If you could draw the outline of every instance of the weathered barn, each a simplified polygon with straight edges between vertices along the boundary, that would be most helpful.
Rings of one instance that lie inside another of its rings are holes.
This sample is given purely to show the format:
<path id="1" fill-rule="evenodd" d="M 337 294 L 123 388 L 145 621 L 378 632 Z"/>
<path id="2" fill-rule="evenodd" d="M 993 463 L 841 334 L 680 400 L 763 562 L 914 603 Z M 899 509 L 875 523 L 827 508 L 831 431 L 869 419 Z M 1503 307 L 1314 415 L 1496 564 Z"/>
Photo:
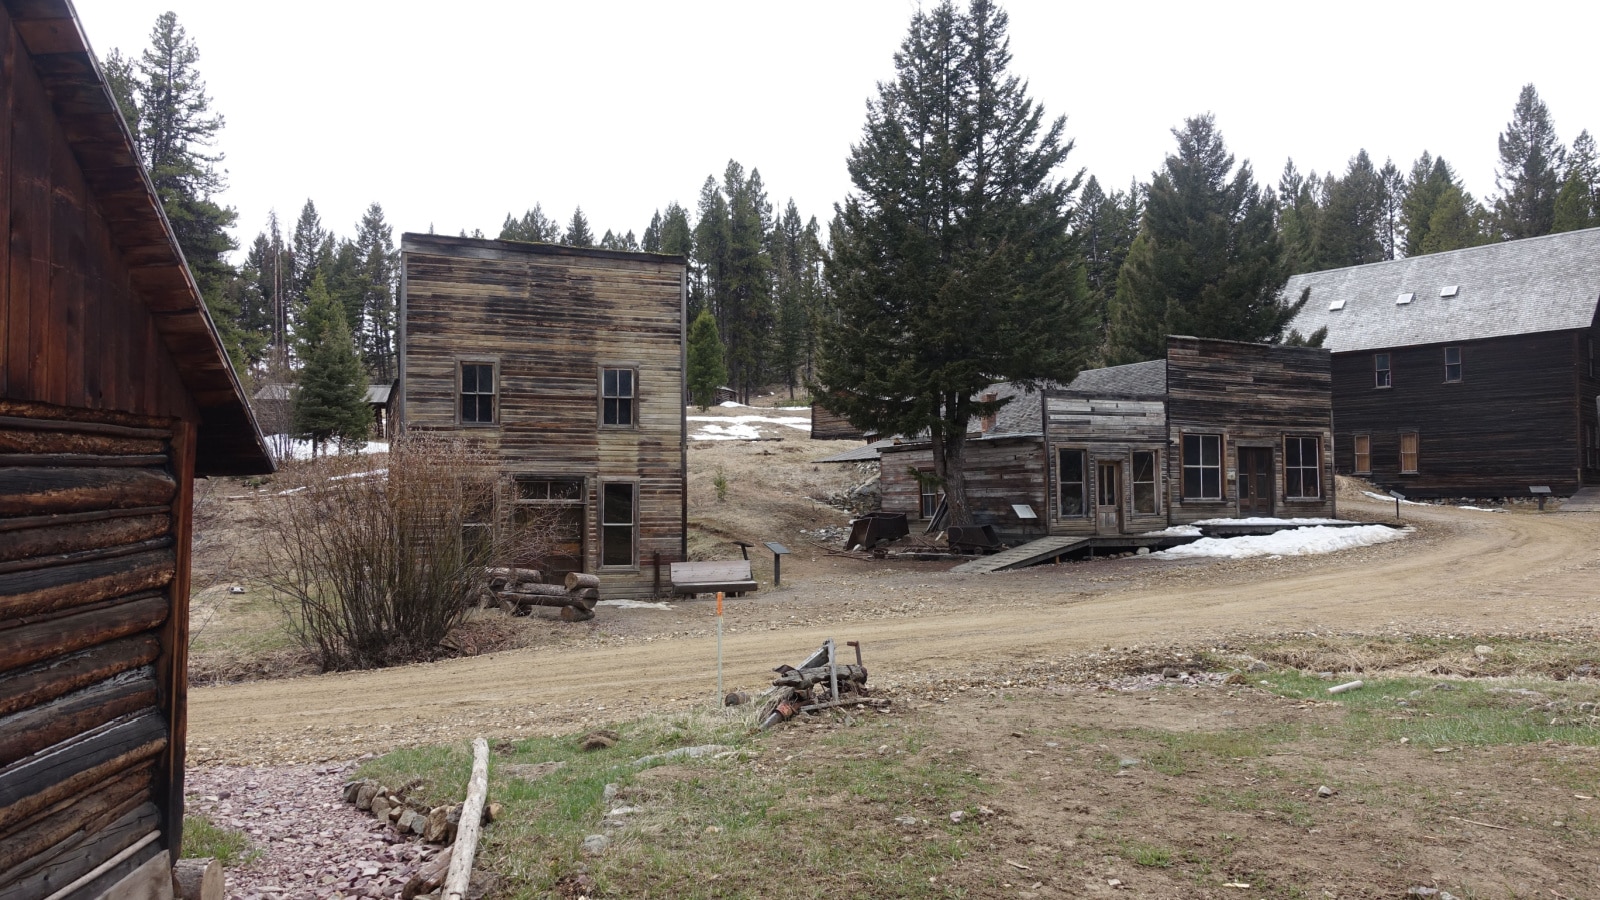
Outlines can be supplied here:
<path id="1" fill-rule="evenodd" d="M 544 561 L 547 580 L 575 571 L 597 574 L 605 598 L 645 596 L 670 588 L 670 562 L 686 559 L 687 508 L 684 331 L 687 265 L 682 257 L 406 233 L 402 241 L 399 417 L 402 427 L 442 431 L 477 440 L 497 456 L 504 475 L 502 522 L 524 515 L 555 516 L 560 528 L 557 553 Z"/>
<path id="2" fill-rule="evenodd" d="M 1048 385 L 1036 394 L 1002 386 L 997 394 L 1013 398 L 981 434 L 970 439 L 966 452 L 967 489 L 976 524 L 992 526 L 1011 542 L 1051 535 L 1112 535 L 1144 532 L 1208 519 L 1245 516 L 1332 517 L 1335 507 L 1331 465 L 1325 452 L 1332 440 L 1329 353 L 1325 350 L 1171 336 L 1166 359 L 1081 372 L 1068 386 Z M 934 467 L 927 443 L 911 441 L 880 450 L 883 509 L 926 521 L 938 507 L 939 494 L 928 478 Z"/>
<path id="3" fill-rule="evenodd" d="M 1582 485 L 1600 483 L 1600 424 L 1595 403 L 1600 384 L 1596 368 L 1597 308 L 1600 304 L 1600 228 L 1296 276 L 1287 283 L 1285 295 L 1297 298 L 1310 289 L 1310 299 L 1293 326 L 1305 335 L 1326 327 L 1325 345 L 1333 351 L 1337 470 L 1416 497 L 1464 496 L 1479 497 L 1527 496 L 1531 485 L 1549 486 L 1558 494 L 1572 494 Z"/>
<path id="4" fill-rule="evenodd" d="M 811 419 L 810 438 L 817 440 L 862 440 L 865 436 L 864 430 L 853 425 L 842 416 L 828 411 L 819 404 L 813 403 L 811 407 Z"/>
<path id="5" fill-rule="evenodd" d="M 221 344 L 102 75 L 67 0 L 0 0 L 0 242 L 0 826 L 0 897 L 97 897 L 114 888 L 133 896 L 161 896 L 182 839 L 191 500 L 194 475 L 268 473 L 271 462 Z"/>

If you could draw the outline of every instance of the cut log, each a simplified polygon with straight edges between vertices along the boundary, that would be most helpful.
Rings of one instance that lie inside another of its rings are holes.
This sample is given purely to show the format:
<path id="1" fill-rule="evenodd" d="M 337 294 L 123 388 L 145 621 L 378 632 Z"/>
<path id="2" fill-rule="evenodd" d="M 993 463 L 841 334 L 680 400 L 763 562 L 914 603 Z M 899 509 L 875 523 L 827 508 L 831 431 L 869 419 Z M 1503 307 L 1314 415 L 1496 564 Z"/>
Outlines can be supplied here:
<path id="1" fill-rule="evenodd" d="M 0 628 L 0 673 L 156 628 L 166 620 L 171 605 L 162 594 L 144 593 L 106 606 L 65 615 L 11 629 Z M 16 697 L 28 697 L 41 688 L 48 689 L 48 680 L 66 677 L 58 668 L 47 680 L 16 675 L 21 684 L 12 682 L 9 676 L 0 687 L 0 715 L 24 708 L 32 703 L 16 704 Z M 103 647 L 106 662 L 132 658 L 144 650 L 120 645 L 118 651 Z M 83 663 L 89 672 L 97 671 L 93 663 Z M 32 702 L 42 702 L 50 698 L 44 697 Z"/>
<path id="2" fill-rule="evenodd" d="M 465 900 L 482 825 L 482 818 L 487 795 L 488 742 L 483 738 L 478 738 L 473 742 L 474 760 L 466 798 L 462 809 L 451 861 L 443 889 L 442 900 Z"/>
<path id="3" fill-rule="evenodd" d="M 567 591 L 562 587 L 558 585 L 530 584 L 523 584 L 514 589 L 507 589 L 495 592 L 498 594 L 515 596 L 522 595 L 555 596 L 563 597 L 567 596 Z"/>
<path id="4" fill-rule="evenodd" d="M 171 475 L 156 469 L 100 468 L 54 468 L 0 467 L 0 516 L 26 516 L 77 512 L 109 508 L 128 508 L 169 504 L 176 494 L 177 486 Z"/>
<path id="5" fill-rule="evenodd" d="M 164 453 L 167 448 L 166 442 L 159 439 L 131 439 L 124 437 L 57 431 L 40 431 L 0 427 L 0 453 L 31 454 L 57 453 L 123 455 L 151 455 Z"/>
<path id="6" fill-rule="evenodd" d="M 97 730 L 47 749 L 0 771 L 0 823 L 15 823 L 65 798 L 76 796 L 114 774 L 152 758 L 166 748 L 168 740 L 166 719 L 159 713 L 151 712 Z"/>
<path id="7" fill-rule="evenodd" d="M 564 594 L 553 596 L 525 594 L 518 594 L 507 592 L 498 595 L 508 602 L 516 604 L 521 609 L 532 607 L 539 607 L 562 608 L 573 606 L 584 607 L 584 601 Z"/>
<path id="8" fill-rule="evenodd" d="M 0 575 L 0 620 L 30 616 L 87 605 L 98 601 L 164 586 L 172 580 L 177 565 L 173 549 L 161 549 L 110 559 L 98 560 L 38 570 Z"/>
<path id="9" fill-rule="evenodd" d="M 419 894 L 430 893 L 442 885 L 449 869 L 454 849 L 447 847 L 433 860 L 422 866 L 405 885 L 402 891 L 402 900 L 414 900 Z"/>
<path id="10" fill-rule="evenodd" d="M 599 578 L 592 574 L 576 572 L 566 574 L 565 587 L 569 592 L 578 589 L 599 588 L 600 584 Z"/>
<path id="11" fill-rule="evenodd" d="M 123 673 L 46 704 L 0 719 L 0 767 L 7 766 L 33 753 L 105 724 L 121 716 L 156 705 L 158 688 L 153 667 L 148 666 Z"/>
<path id="12" fill-rule="evenodd" d="M 171 518 L 164 511 L 160 514 L 126 518 L 112 518 L 80 523 L 60 523 L 52 519 L 45 519 L 49 526 L 25 530 L 7 530 L 0 533 L 0 563 L 128 545 L 170 534 Z"/>
<path id="13" fill-rule="evenodd" d="M 180 900 L 224 900 L 224 878 L 220 862 L 214 858 L 195 859 L 182 859 L 173 867 L 172 875 L 176 897 Z"/>

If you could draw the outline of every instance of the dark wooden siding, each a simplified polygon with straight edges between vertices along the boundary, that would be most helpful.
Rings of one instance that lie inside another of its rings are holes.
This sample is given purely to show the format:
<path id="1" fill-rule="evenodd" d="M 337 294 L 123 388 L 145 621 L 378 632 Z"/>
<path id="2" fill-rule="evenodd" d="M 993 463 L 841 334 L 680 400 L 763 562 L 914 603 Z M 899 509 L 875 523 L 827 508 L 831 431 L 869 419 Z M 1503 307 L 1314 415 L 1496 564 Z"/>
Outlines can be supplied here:
<path id="1" fill-rule="evenodd" d="M 685 461 L 683 387 L 683 264 L 670 257 L 576 252 L 496 241 L 468 241 L 406 235 L 403 259 L 402 415 L 405 426 L 451 431 L 480 441 L 493 451 L 507 474 L 585 479 L 585 570 L 599 574 L 606 597 L 645 596 L 656 588 L 656 555 L 665 564 L 685 557 Z M 600 486 L 608 481 L 638 484 L 638 566 L 622 569 L 599 567 Z M 459 360 L 492 360 L 498 367 L 498 421 L 491 426 L 458 424 L 456 372 Z M 633 368 L 637 373 L 637 426 L 621 428 L 600 425 L 599 376 L 602 366 Z"/>
<path id="2" fill-rule="evenodd" d="M 1334 356 L 1335 420 L 1338 428 L 1337 471 L 1354 474 L 1353 438 L 1370 434 L 1372 447 L 1371 478 L 1375 484 L 1416 497 L 1486 497 L 1527 496 L 1529 485 L 1549 485 L 1558 494 L 1569 494 L 1577 489 L 1583 449 L 1580 423 L 1585 412 L 1592 422 L 1595 380 L 1587 376 L 1587 361 L 1578 356 L 1588 332 L 1551 332 L 1469 342 L 1343 353 Z M 1408 431 L 1419 434 L 1418 473 L 1400 475 L 1400 433 Z M 1460 383 L 1444 383 L 1444 347 L 1461 346 L 1462 376 Z M 1375 388 L 1373 353 L 1390 353 L 1391 387 Z"/>
<path id="3" fill-rule="evenodd" d="M 1051 494 L 1047 502 L 1051 534 L 1097 534 L 1093 500 L 1097 495 L 1098 460 L 1121 461 L 1124 473 L 1122 498 L 1124 531 L 1159 530 L 1166 523 L 1166 485 L 1158 481 L 1156 514 L 1134 515 L 1132 503 L 1132 452 L 1137 451 L 1156 451 L 1159 466 L 1166 453 L 1166 413 L 1164 400 L 1157 398 L 1094 396 L 1056 392 L 1045 398 L 1046 431 L 1048 436 Z M 1090 500 L 1083 515 L 1062 517 L 1057 495 L 1059 491 L 1057 465 L 1060 450 L 1081 450 L 1086 451 L 1085 494 Z"/>
<path id="4" fill-rule="evenodd" d="M 811 438 L 819 440 L 839 440 L 844 439 L 859 440 L 864 438 L 864 432 L 851 424 L 841 416 L 830 412 L 814 402 L 811 408 Z"/>
<path id="5" fill-rule="evenodd" d="M 1031 526 L 1019 520 L 1012 508 L 1012 504 L 1029 504 L 1042 518 L 1045 507 L 1044 449 L 1039 439 L 1003 438 L 992 440 L 969 440 L 964 449 L 967 494 L 975 525 L 993 525 L 1003 538 L 1013 541 L 1041 537 L 1045 532 L 1043 521 Z M 920 488 L 910 469 L 933 471 L 932 451 L 925 445 L 909 445 L 905 450 L 885 450 L 880 457 L 881 508 L 885 511 L 905 513 L 911 521 L 920 521 Z"/>
<path id="6" fill-rule="evenodd" d="M 1332 369 L 1328 350 L 1177 337 L 1171 337 L 1168 346 L 1168 426 L 1172 452 L 1167 454 L 1168 482 L 1172 487 L 1170 520 L 1174 525 L 1238 514 L 1237 476 L 1239 446 L 1273 449 L 1275 514 L 1284 517 L 1333 517 L 1335 511 L 1332 455 L 1327 450 L 1333 443 Z M 1219 501 L 1184 500 L 1181 489 L 1181 436 L 1186 433 L 1207 433 L 1223 435 L 1223 499 Z M 1322 450 L 1319 500 L 1290 500 L 1284 496 L 1283 439 L 1287 436 L 1317 437 Z"/>

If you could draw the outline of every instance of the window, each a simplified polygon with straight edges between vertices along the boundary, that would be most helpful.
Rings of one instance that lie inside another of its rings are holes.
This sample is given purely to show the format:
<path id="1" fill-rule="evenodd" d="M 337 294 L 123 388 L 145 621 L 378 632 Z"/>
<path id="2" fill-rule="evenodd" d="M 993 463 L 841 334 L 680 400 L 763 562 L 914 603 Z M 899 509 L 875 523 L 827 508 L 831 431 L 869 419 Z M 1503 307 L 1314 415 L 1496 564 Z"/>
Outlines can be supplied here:
<path id="1" fill-rule="evenodd" d="M 548 477 L 518 474 L 514 479 L 511 520 L 514 528 L 512 553 L 518 565 L 543 569 L 548 583 L 555 583 L 567 573 L 584 570 L 584 544 L 586 501 L 585 480 L 580 477 Z"/>
<path id="2" fill-rule="evenodd" d="M 939 504 L 944 494 L 940 491 L 935 473 L 930 470 L 918 470 L 916 476 L 919 489 L 919 505 L 920 517 L 924 519 L 931 519 L 937 511 Z"/>
<path id="3" fill-rule="evenodd" d="M 603 498 L 601 506 L 601 566 L 635 566 L 636 508 L 636 485 L 629 483 L 608 483 L 603 485 Z"/>
<path id="4" fill-rule="evenodd" d="M 1185 434 L 1182 438 L 1182 493 L 1185 498 L 1222 500 L 1221 435 L 1212 434 Z"/>
<path id="5" fill-rule="evenodd" d="M 1353 436 L 1354 452 L 1354 474 L 1371 474 L 1371 436 L 1362 434 Z"/>
<path id="6" fill-rule="evenodd" d="M 1137 515 L 1150 515 L 1158 512 L 1157 478 L 1157 456 L 1155 452 L 1137 451 L 1132 454 L 1133 513 Z"/>
<path id="7" fill-rule="evenodd" d="M 602 373 L 602 424 L 612 426 L 630 426 L 635 424 L 635 370 L 627 368 L 603 368 Z"/>
<path id="8" fill-rule="evenodd" d="M 1070 517 L 1080 517 L 1086 515 L 1085 481 L 1085 451 L 1061 449 L 1058 456 L 1059 514 L 1062 518 Z"/>
<path id="9" fill-rule="evenodd" d="M 464 424 L 493 424 L 496 420 L 496 391 L 495 364 L 491 362 L 462 362 L 459 367 L 460 401 L 460 422 Z"/>
<path id="10" fill-rule="evenodd" d="M 1456 383 L 1462 381 L 1462 360 L 1460 347 L 1445 347 L 1444 351 L 1445 383 Z"/>
<path id="11" fill-rule="evenodd" d="M 1373 358 L 1374 362 L 1375 388 L 1387 388 L 1391 387 L 1390 353 L 1376 353 Z"/>
<path id="12" fill-rule="evenodd" d="M 1315 437 L 1284 437 L 1285 497 L 1293 499 L 1320 499 L 1320 439 Z"/>
<path id="13" fill-rule="evenodd" d="M 1414 474 L 1418 473 L 1419 436 L 1417 432 L 1401 432 L 1400 437 L 1400 474 Z"/>

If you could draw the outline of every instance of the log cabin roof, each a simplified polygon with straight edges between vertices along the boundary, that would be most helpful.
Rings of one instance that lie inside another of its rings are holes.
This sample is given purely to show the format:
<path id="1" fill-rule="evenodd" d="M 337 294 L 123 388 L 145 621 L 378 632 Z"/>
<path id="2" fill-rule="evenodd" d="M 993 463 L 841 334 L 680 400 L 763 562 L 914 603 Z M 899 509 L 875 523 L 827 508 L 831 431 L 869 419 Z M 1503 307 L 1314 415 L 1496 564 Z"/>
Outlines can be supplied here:
<path id="1" fill-rule="evenodd" d="M 196 454 L 196 475 L 259 474 L 272 471 L 272 461 L 219 336 L 149 178 L 136 153 L 134 142 L 69 0 L 1 0 L 50 101 L 56 119 L 129 269 L 132 291 L 144 303 L 200 415 Z"/>
<path id="2" fill-rule="evenodd" d="M 1336 353 L 1586 328 L 1593 323 L 1600 298 L 1600 228 L 1578 231 L 1294 276 L 1285 286 L 1283 298 L 1295 302 L 1308 287 L 1310 297 L 1292 327 L 1307 337 L 1324 326 L 1329 330 L 1324 345 Z M 1454 287 L 1454 296 L 1441 296 Z M 1397 302 L 1410 293 L 1408 302 Z"/>

